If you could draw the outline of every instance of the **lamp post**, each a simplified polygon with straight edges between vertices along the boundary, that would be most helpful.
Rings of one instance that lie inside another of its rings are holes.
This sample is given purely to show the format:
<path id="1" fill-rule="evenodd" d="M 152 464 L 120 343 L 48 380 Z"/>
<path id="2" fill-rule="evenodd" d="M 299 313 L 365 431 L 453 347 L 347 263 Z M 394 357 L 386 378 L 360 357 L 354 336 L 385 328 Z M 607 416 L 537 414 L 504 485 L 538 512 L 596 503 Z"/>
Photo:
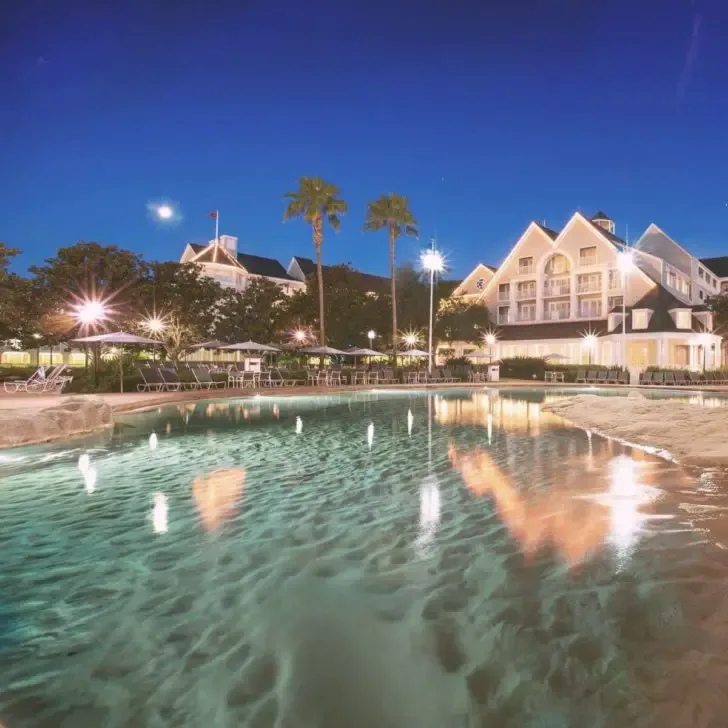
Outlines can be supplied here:
<path id="1" fill-rule="evenodd" d="M 587 349 L 588 353 L 588 365 L 591 366 L 592 364 L 592 355 L 597 343 L 597 335 L 592 333 L 586 333 L 583 338 L 583 346 Z"/>
<path id="2" fill-rule="evenodd" d="M 493 352 L 493 347 L 497 340 L 497 336 L 493 333 L 487 333 L 484 339 L 485 343 L 489 346 L 489 364 L 492 364 Z"/>
<path id="3" fill-rule="evenodd" d="M 429 272 L 430 276 L 430 295 L 428 347 L 429 351 L 428 366 L 428 370 L 431 374 L 433 363 L 433 328 L 434 306 L 434 279 L 436 273 L 442 273 L 445 266 L 444 260 L 440 252 L 435 249 L 435 241 L 433 238 L 431 249 L 422 252 L 420 258 L 423 269 Z"/>
<path id="4" fill-rule="evenodd" d="M 141 321 L 141 326 L 156 339 L 166 328 L 166 323 L 164 318 L 154 314 L 153 316 L 149 316 Z M 153 347 L 153 362 L 156 362 L 156 352 Z"/>
<path id="5" fill-rule="evenodd" d="M 107 318 L 107 311 L 103 301 L 90 299 L 82 301 L 74 306 L 74 311 L 73 316 L 83 329 L 95 328 L 96 325 Z M 98 370 L 99 344 L 96 344 L 94 356 L 94 380 L 95 386 L 98 386 Z"/>
<path id="6" fill-rule="evenodd" d="M 369 340 L 370 348 L 371 350 L 373 347 L 373 341 L 376 336 L 376 332 L 373 330 L 369 330 L 367 336 Z"/>
<path id="7" fill-rule="evenodd" d="M 627 368 L 626 322 L 627 275 L 633 265 L 633 253 L 629 250 L 623 250 L 618 257 L 618 265 L 619 269 L 622 274 L 622 331 L 622 363 L 626 372 Z"/>

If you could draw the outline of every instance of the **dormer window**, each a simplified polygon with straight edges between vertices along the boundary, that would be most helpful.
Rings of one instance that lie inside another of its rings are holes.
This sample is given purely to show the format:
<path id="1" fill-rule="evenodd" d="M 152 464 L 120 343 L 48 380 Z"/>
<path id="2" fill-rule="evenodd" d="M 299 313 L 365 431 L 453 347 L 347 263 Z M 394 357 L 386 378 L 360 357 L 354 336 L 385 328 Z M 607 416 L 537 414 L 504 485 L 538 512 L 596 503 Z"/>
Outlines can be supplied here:
<path id="1" fill-rule="evenodd" d="M 692 324 L 692 312 L 688 309 L 682 309 L 675 311 L 675 324 L 678 329 L 690 329 Z"/>
<path id="2" fill-rule="evenodd" d="M 632 330 L 646 330 L 648 326 L 652 311 L 648 309 L 636 309 L 632 311 Z"/>

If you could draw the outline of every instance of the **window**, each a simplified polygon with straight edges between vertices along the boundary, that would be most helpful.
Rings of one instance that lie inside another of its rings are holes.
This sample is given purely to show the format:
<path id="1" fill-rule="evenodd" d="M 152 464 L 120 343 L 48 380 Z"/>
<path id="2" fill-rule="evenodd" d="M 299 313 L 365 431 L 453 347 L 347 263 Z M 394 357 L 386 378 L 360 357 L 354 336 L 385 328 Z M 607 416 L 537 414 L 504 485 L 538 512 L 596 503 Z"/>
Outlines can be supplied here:
<path id="1" fill-rule="evenodd" d="M 643 330 L 647 328 L 649 321 L 649 312 L 646 310 L 634 310 L 632 313 L 632 326 L 633 330 Z"/>
<path id="2" fill-rule="evenodd" d="M 533 273 L 533 257 L 525 257 L 519 259 L 518 264 L 518 269 L 519 275 L 527 275 Z"/>
<path id="3" fill-rule="evenodd" d="M 623 296 L 609 296 L 608 299 L 608 306 L 607 304 L 608 311 L 612 311 L 616 308 L 621 308 L 623 305 Z"/>
<path id="4" fill-rule="evenodd" d="M 536 298 L 536 281 L 526 281 L 524 282 L 519 282 L 517 285 L 517 298 L 519 299 Z"/>
<path id="5" fill-rule="evenodd" d="M 505 324 L 509 323 L 509 316 L 510 306 L 499 306 L 498 309 L 498 324 Z"/>
<path id="6" fill-rule="evenodd" d="M 543 296 L 562 296 L 570 294 L 570 279 L 566 278 L 560 279 L 546 280 L 544 283 L 544 289 Z"/>
<path id="7" fill-rule="evenodd" d="M 667 285 L 675 289 L 677 288 L 677 277 L 674 271 L 668 269 L 667 274 Z"/>
<path id="8" fill-rule="evenodd" d="M 705 275 L 704 270 L 701 268 L 699 268 L 698 274 L 700 279 L 704 279 Z"/>
<path id="9" fill-rule="evenodd" d="M 567 301 L 549 301 L 545 313 L 545 319 L 551 321 L 568 319 L 570 316 L 570 303 Z"/>
<path id="10" fill-rule="evenodd" d="M 579 313 L 581 318 L 597 318 L 601 317 L 601 299 L 581 299 L 579 307 Z"/>
<path id="11" fill-rule="evenodd" d="M 618 289 L 622 289 L 622 273 L 618 270 L 609 270 L 608 277 L 608 286 L 610 290 Z"/>
<path id="12" fill-rule="evenodd" d="M 721 283 L 721 293 L 724 294 L 728 294 L 728 281 L 725 281 Z"/>
<path id="13" fill-rule="evenodd" d="M 519 303 L 517 311 L 519 322 L 532 322 L 536 320 L 536 303 Z"/>
<path id="14" fill-rule="evenodd" d="M 702 290 L 699 291 L 699 296 L 700 300 L 703 300 L 704 296 L 704 294 Z"/>
<path id="15" fill-rule="evenodd" d="M 601 273 L 593 273 L 591 274 L 581 274 L 577 276 L 577 292 L 582 293 L 597 292 L 601 291 Z"/>
<path id="16" fill-rule="evenodd" d="M 510 288 L 508 282 L 503 284 L 499 284 L 498 293 L 498 301 L 505 301 L 509 300 Z"/>
<path id="17" fill-rule="evenodd" d="M 550 258 L 546 265 L 545 270 L 546 275 L 555 275 L 564 274 L 569 272 L 569 264 L 567 259 L 564 255 L 557 254 Z"/>
<path id="18" fill-rule="evenodd" d="M 597 263 L 597 250 L 596 246 L 589 246 L 591 247 L 580 248 L 580 265 L 584 266 L 587 265 L 592 265 Z"/>
<path id="19" fill-rule="evenodd" d="M 690 329 L 692 324 L 692 316 L 690 310 L 678 310 L 676 313 L 676 327 L 680 329 Z"/>

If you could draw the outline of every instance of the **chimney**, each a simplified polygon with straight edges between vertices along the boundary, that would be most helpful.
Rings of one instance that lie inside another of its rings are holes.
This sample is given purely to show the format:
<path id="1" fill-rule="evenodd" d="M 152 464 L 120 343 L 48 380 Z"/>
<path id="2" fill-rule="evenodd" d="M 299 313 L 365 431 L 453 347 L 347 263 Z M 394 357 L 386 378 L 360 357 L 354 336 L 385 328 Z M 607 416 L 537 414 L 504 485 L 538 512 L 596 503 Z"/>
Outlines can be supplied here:
<path id="1" fill-rule="evenodd" d="M 237 248 L 238 238 L 234 236 L 228 235 L 219 235 L 219 241 L 220 245 L 234 258 L 237 258 Z"/>

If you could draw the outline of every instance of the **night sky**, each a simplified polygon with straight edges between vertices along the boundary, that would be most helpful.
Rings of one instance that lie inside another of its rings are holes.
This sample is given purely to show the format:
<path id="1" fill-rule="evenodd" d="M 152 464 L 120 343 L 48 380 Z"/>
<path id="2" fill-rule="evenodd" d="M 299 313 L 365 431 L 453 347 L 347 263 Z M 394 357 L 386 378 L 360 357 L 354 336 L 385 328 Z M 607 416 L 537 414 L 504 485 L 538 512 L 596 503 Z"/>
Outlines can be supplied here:
<path id="1" fill-rule="evenodd" d="M 718 0 L 263 0 L 154 1 L 3 0 L 0 4 L 0 240 L 24 250 L 18 271 L 81 239 L 128 247 L 151 259 L 178 259 L 186 240 L 207 241 L 215 229 L 206 213 L 219 207 L 222 232 L 239 236 L 242 250 L 288 261 L 292 254 L 312 255 L 310 231 L 301 221 L 282 224 L 283 194 L 303 175 L 319 175 L 340 185 L 350 208 L 339 234 L 325 237 L 324 262 L 348 261 L 371 273 L 387 272 L 387 236 L 360 233 L 367 201 L 391 190 L 409 196 L 422 239 L 400 243 L 399 260 L 411 259 L 435 232 L 450 260 L 453 277 L 465 275 L 478 260 L 498 264 L 532 218 L 558 229 L 575 210 L 604 209 L 633 240 L 652 221 L 699 255 L 728 254 L 728 179 L 728 3 Z M 160 199 L 176 202 L 184 217 L 174 226 L 163 227 L 148 218 L 147 204 Z"/>

